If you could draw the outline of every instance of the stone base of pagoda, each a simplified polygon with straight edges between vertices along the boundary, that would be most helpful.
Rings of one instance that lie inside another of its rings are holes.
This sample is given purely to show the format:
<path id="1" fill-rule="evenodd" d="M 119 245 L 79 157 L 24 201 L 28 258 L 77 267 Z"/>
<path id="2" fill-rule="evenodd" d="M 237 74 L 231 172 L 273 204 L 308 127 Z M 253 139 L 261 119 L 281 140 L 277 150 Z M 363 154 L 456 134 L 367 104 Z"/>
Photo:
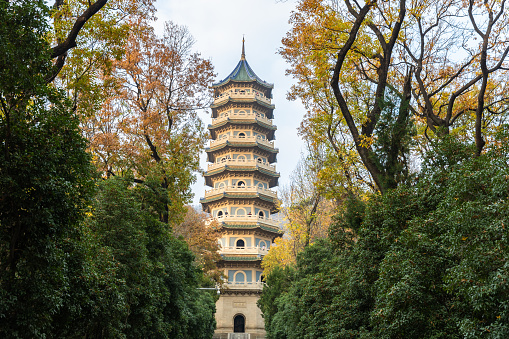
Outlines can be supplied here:
<path id="1" fill-rule="evenodd" d="M 244 317 L 244 333 L 250 334 L 249 339 L 265 339 L 266 333 L 264 327 L 264 322 L 261 311 L 257 305 L 260 291 L 251 290 L 237 291 L 234 292 L 230 290 L 226 293 L 222 293 L 216 304 L 216 330 L 213 338 L 218 339 L 229 339 L 228 334 L 234 333 L 234 323 L 235 317 L 240 315 Z"/>

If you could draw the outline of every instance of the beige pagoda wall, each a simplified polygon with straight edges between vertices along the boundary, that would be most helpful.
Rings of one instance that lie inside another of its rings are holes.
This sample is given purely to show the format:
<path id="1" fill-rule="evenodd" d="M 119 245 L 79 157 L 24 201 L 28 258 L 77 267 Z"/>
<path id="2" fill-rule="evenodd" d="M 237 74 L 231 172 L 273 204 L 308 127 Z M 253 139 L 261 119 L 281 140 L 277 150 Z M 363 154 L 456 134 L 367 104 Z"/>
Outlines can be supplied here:
<path id="1" fill-rule="evenodd" d="M 214 338 L 220 338 L 219 334 L 224 333 L 233 333 L 233 325 L 234 317 L 238 314 L 243 314 L 245 318 L 245 333 L 251 333 L 251 339 L 264 339 L 265 337 L 264 322 L 261 311 L 258 307 L 257 304 L 259 297 L 258 295 L 240 295 L 222 294 L 216 304 L 216 329 Z"/>

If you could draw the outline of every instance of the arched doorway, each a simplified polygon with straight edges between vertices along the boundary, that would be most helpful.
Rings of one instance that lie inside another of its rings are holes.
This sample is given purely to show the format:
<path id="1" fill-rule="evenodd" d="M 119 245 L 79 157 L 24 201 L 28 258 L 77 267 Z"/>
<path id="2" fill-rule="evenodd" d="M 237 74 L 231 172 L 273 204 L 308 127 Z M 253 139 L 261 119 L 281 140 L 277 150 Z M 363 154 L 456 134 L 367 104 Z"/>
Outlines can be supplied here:
<path id="1" fill-rule="evenodd" d="M 245 317 L 241 314 L 239 314 L 234 317 L 234 333 L 245 333 Z"/>

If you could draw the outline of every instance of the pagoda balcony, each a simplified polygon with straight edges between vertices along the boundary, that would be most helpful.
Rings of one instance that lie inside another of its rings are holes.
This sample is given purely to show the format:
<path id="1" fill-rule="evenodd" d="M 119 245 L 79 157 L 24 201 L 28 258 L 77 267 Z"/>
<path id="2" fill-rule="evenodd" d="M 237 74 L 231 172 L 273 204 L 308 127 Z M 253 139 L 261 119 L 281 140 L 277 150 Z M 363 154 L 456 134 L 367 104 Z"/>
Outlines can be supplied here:
<path id="1" fill-rule="evenodd" d="M 249 92 L 229 92 L 220 95 L 214 98 L 214 105 L 218 105 L 224 102 L 227 102 L 230 98 L 233 99 L 259 100 L 266 103 L 270 105 L 272 100 L 268 98 L 262 94 L 258 93 Z"/>
<path id="2" fill-rule="evenodd" d="M 271 148 L 274 148 L 274 142 L 263 139 L 254 136 L 236 137 L 232 136 L 228 136 L 225 138 L 210 141 L 210 148 L 211 148 L 218 145 L 225 144 L 228 142 L 234 143 L 235 142 L 240 143 L 244 142 L 253 143 L 259 143 L 259 144 L 267 146 Z"/>
<path id="3" fill-rule="evenodd" d="M 207 168 L 208 171 L 212 171 L 216 169 L 221 168 L 225 166 L 236 166 L 243 167 L 247 166 L 252 167 L 258 166 L 261 168 L 267 169 L 267 170 L 275 172 L 276 171 L 276 167 L 265 162 L 260 162 L 256 160 L 252 159 L 248 160 L 226 159 L 224 159 L 224 160 L 218 163 L 209 164 Z"/>
<path id="4" fill-rule="evenodd" d="M 205 191 L 205 199 L 209 198 L 213 196 L 225 194 L 225 193 L 240 194 L 244 193 L 249 194 L 249 193 L 254 194 L 262 194 L 273 198 L 277 198 L 277 193 L 269 189 L 264 188 L 256 186 L 225 186 L 227 187 L 215 188 Z"/>
<path id="5" fill-rule="evenodd" d="M 272 120 L 265 117 L 260 114 L 250 113 L 236 113 L 230 112 L 221 117 L 212 119 L 212 125 L 214 125 L 225 121 L 232 120 L 246 120 L 246 119 L 259 121 L 268 125 L 272 126 Z"/>
<path id="6" fill-rule="evenodd" d="M 244 255 L 248 254 L 251 255 L 267 255 L 269 249 L 264 247 L 221 247 L 219 251 L 220 254 L 230 255 L 235 254 L 240 255 Z"/>
<path id="7" fill-rule="evenodd" d="M 224 284 L 223 282 L 223 287 L 226 287 L 226 289 L 235 290 L 235 289 L 242 290 L 248 289 L 253 290 L 262 290 L 265 283 L 261 282 L 225 282 Z"/>

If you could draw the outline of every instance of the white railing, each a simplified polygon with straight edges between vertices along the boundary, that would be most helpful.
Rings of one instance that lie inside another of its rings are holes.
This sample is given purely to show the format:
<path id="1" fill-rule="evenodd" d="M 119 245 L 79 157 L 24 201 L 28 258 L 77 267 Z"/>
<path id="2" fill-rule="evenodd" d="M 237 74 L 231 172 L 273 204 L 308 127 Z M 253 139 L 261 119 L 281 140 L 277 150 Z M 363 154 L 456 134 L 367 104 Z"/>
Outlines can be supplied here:
<path id="1" fill-rule="evenodd" d="M 225 165 L 236 166 L 258 166 L 275 172 L 276 171 L 276 167 L 265 162 L 260 162 L 256 160 L 252 159 L 247 160 L 229 159 L 225 159 L 220 162 L 211 164 L 209 164 L 207 170 L 211 171 L 215 169 L 224 167 Z"/>
<path id="2" fill-rule="evenodd" d="M 259 289 L 259 290 L 263 289 L 264 283 L 262 282 L 227 282 L 222 285 L 230 289 Z"/>
<path id="3" fill-rule="evenodd" d="M 225 186 L 227 187 L 215 188 L 205 191 L 205 198 L 220 194 L 227 193 L 259 193 L 267 195 L 272 197 L 277 198 L 277 193 L 271 190 L 256 186 Z"/>
<path id="4" fill-rule="evenodd" d="M 256 136 L 247 136 L 243 137 L 233 136 L 228 136 L 226 137 L 221 139 L 213 140 L 210 141 L 210 147 L 211 147 L 228 142 L 256 142 L 260 144 L 265 145 L 269 147 L 274 148 L 274 143 L 273 141 L 269 141 L 265 139 L 262 139 Z"/>
<path id="5" fill-rule="evenodd" d="M 271 99 L 268 98 L 264 95 L 260 93 L 256 92 L 227 92 L 217 96 L 214 100 L 214 104 L 219 104 L 223 102 L 223 101 L 227 101 L 229 98 L 236 99 L 257 99 L 268 104 L 271 104 Z"/>
<path id="6" fill-rule="evenodd" d="M 228 119 L 233 120 L 240 120 L 251 119 L 260 121 L 265 123 L 269 125 L 272 125 L 272 120 L 271 120 L 260 114 L 250 113 L 235 113 L 229 112 L 231 113 L 227 113 L 220 117 L 212 119 L 212 125 L 228 120 Z"/>
<path id="7" fill-rule="evenodd" d="M 270 226 L 277 227 L 280 223 L 280 221 L 269 217 L 263 217 L 255 215 L 244 215 L 240 216 L 234 215 L 228 215 L 224 216 L 217 217 L 214 219 L 220 222 L 224 221 L 225 222 L 260 222 L 266 224 Z M 215 218 L 210 218 L 213 219 Z"/>
<path id="8" fill-rule="evenodd" d="M 268 253 L 268 249 L 266 247 L 262 247 L 256 246 L 258 247 L 221 247 L 219 251 L 220 254 L 256 254 L 265 255 Z"/>

